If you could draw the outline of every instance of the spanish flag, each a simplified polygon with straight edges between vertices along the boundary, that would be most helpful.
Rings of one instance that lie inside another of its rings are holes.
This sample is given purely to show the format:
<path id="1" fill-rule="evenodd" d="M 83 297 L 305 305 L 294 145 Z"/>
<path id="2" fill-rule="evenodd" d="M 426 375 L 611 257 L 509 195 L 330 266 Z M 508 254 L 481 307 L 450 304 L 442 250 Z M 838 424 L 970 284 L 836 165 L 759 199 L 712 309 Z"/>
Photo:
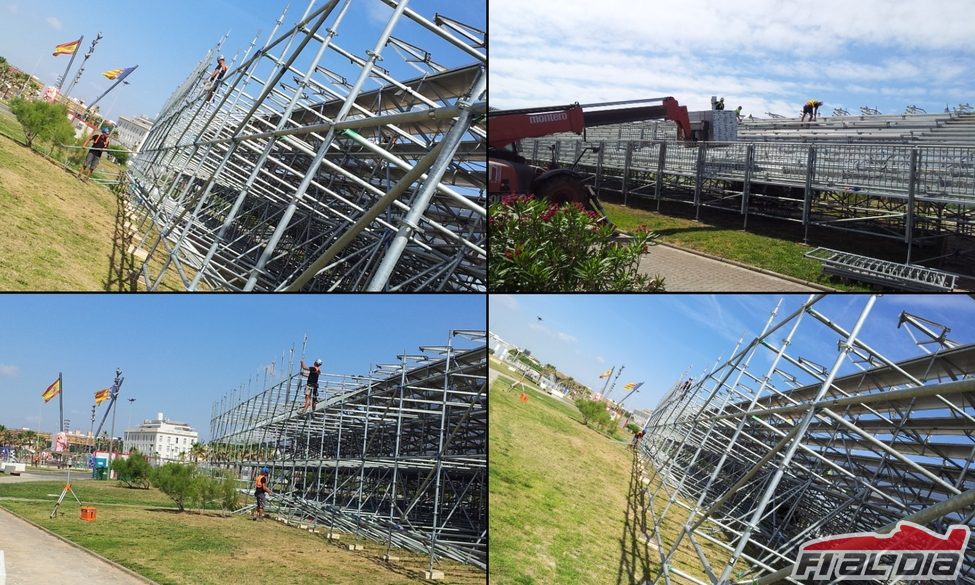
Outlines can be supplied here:
<path id="1" fill-rule="evenodd" d="M 624 385 L 624 388 L 628 390 L 637 390 L 643 385 L 643 381 L 638 383 L 634 382 L 632 383 L 628 383 Z"/>
<path id="2" fill-rule="evenodd" d="M 53 56 L 66 55 L 74 55 L 77 51 L 81 43 L 81 39 L 78 40 L 62 44 L 56 46 L 54 51 Z"/>
<path id="3" fill-rule="evenodd" d="M 109 398 L 111 394 L 111 390 L 107 388 L 96 392 L 94 396 L 96 406 L 101 404 L 101 403 Z"/>
<path id="4" fill-rule="evenodd" d="M 42 395 L 42 397 L 45 403 L 49 401 L 56 396 L 61 393 L 61 381 L 60 377 L 56 380 L 46 389 Z"/>
<path id="5" fill-rule="evenodd" d="M 134 71 L 135 67 L 131 67 L 122 69 L 124 68 L 115 69 L 107 71 L 102 74 L 105 77 L 110 80 L 115 80 L 119 78 L 124 78 L 133 71 Z"/>
<path id="6" fill-rule="evenodd" d="M 599 378 L 605 378 L 609 377 L 612 373 L 612 368 L 608 370 L 607 370 L 600 374 Z"/>

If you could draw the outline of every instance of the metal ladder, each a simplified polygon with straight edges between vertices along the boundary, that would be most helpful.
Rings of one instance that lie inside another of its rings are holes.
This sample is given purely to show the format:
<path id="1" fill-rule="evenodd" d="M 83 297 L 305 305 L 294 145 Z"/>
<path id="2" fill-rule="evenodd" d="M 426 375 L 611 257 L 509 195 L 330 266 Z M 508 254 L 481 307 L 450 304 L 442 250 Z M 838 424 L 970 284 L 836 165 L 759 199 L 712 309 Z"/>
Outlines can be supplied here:
<path id="1" fill-rule="evenodd" d="M 806 257 L 822 262 L 825 273 L 905 291 L 928 291 L 949 292 L 955 288 L 956 275 L 946 272 L 917 265 L 900 263 L 819 247 L 805 254 Z"/>

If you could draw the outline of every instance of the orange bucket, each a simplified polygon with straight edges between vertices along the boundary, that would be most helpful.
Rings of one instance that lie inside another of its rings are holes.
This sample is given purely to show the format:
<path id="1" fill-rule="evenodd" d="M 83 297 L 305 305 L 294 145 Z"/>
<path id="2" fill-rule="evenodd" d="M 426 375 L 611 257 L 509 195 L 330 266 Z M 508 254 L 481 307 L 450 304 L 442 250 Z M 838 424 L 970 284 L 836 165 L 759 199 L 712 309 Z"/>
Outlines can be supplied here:
<path id="1" fill-rule="evenodd" d="M 96 508 L 92 506 L 81 506 L 81 519 L 85 521 L 95 521 L 96 517 Z"/>

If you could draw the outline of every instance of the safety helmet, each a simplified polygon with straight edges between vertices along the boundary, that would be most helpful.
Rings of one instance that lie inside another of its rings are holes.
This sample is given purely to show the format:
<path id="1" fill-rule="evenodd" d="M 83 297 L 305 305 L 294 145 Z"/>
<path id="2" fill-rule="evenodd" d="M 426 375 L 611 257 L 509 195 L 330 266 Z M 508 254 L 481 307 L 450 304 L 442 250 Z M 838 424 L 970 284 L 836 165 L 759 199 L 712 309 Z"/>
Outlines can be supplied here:
<path id="1" fill-rule="evenodd" d="M 262 473 L 267 473 L 269 472 L 269 468 L 265 466 L 265 467 L 262 468 Z"/>
<path id="2" fill-rule="evenodd" d="M 321 359 L 316 359 L 314 363 L 315 366 L 319 366 L 323 363 Z"/>
<path id="3" fill-rule="evenodd" d="M 222 61 L 226 59 L 225 58 L 223 54 L 222 54 L 218 56 L 218 61 Z"/>
<path id="4" fill-rule="evenodd" d="M 102 127 L 101 130 L 104 133 L 109 133 L 110 129 L 109 127 L 105 126 L 106 127 Z"/>

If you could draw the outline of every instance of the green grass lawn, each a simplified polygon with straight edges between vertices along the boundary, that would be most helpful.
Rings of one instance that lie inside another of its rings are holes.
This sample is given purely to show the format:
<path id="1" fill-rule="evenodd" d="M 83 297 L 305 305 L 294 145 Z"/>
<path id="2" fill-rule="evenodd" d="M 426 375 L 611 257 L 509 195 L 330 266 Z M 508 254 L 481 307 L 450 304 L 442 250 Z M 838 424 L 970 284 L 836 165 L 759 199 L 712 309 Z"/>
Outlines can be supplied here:
<path id="1" fill-rule="evenodd" d="M 645 535 L 654 524 L 647 512 L 648 507 L 661 516 L 670 496 L 663 490 L 651 502 L 650 497 L 660 487 L 659 478 L 629 451 L 627 443 L 608 438 L 583 425 L 575 407 L 546 395 L 530 384 L 511 391 L 512 382 L 499 376 L 491 386 L 490 400 L 489 487 L 491 502 L 490 582 L 498 585 L 573 584 L 603 583 L 621 585 L 636 585 L 657 575 L 660 565 L 656 548 L 648 546 Z M 685 538 L 672 559 L 686 572 L 705 577 L 692 545 Z M 673 504 L 661 521 L 664 544 L 672 542 L 681 525 L 683 508 Z M 715 544 L 701 543 L 709 562 L 719 563 L 727 556 Z M 492 359 L 491 369 L 510 374 L 503 365 Z M 528 395 L 528 402 L 519 399 L 522 389 Z M 719 541 L 724 537 L 714 531 Z"/>
<path id="2" fill-rule="evenodd" d="M 360 540 L 366 550 L 353 553 L 341 547 L 354 541 L 351 535 L 344 535 L 337 544 L 327 542 L 320 536 L 270 520 L 255 524 L 246 516 L 214 512 L 176 513 L 169 498 L 155 489 L 145 490 L 121 488 L 113 481 L 77 480 L 72 485 L 84 505 L 95 505 L 97 517 L 94 522 L 81 521 L 78 504 L 69 495 L 61 507 L 62 514 L 52 520 L 49 515 L 63 486 L 61 482 L 33 482 L 17 484 L 0 484 L 0 506 L 163 585 L 192 584 L 235 585 L 258 579 L 262 582 L 315 585 L 330 584 L 402 584 L 418 582 L 416 572 L 427 567 L 428 558 L 412 553 L 394 550 L 401 560 L 389 566 L 378 558 L 386 551 L 383 544 Z M 484 581 L 484 572 L 449 561 L 438 567 L 445 572 L 445 582 L 461 585 L 481 585 Z"/>
<path id="3" fill-rule="evenodd" d="M 814 283 L 846 291 L 870 291 L 869 287 L 856 283 L 843 282 L 822 273 L 821 263 L 804 257 L 813 247 L 779 237 L 741 230 L 740 225 L 711 225 L 686 217 L 666 215 L 652 211 L 610 203 L 602 203 L 609 217 L 623 232 L 634 231 L 639 225 L 645 225 L 660 235 L 659 242 L 694 250 Z"/>
<path id="4" fill-rule="evenodd" d="M 128 274 L 133 267 L 141 266 L 129 248 L 134 243 L 129 232 L 123 228 L 124 218 L 120 212 L 118 197 L 107 189 L 92 182 L 82 183 L 74 174 L 24 146 L 24 136 L 19 124 L 10 114 L 0 111 L 0 218 L 0 291 L 105 291 L 134 290 Z M 163 282 L 163 290 L 183 290 L 177 278 L 172 272 Z M 107 174 L 117 174 L 121 168 L 106 160 L 100 168 Z M 156 256 L 149 263 L 158 269 L 163 258 Z"/>

